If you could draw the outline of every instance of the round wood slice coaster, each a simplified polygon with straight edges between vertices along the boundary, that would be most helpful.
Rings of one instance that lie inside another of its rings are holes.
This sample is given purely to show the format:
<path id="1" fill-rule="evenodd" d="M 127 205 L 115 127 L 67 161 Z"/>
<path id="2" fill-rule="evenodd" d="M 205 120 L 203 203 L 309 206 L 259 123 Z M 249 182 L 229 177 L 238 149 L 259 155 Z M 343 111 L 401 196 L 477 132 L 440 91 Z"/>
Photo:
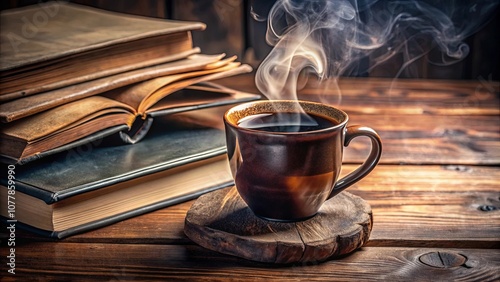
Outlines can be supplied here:
<path id="1" fill-rule="evenodd" d="M 268 221 L 255 216 L 241 198 L 234 186 L 219 190 L 203 195 L 196 200 L 186 215 L 184 231 L 189 238 L 203 247 L 222 253 L 232 255 L 259 262 L 286 264 L 300 262 L 316 262 L 338 257 L 352 252 L 359 248 L 368 241 L 372 227 L 372 214 L 370 205 L 361 198 L 344 191 L 324 203 L 317 215 L 310 219 L 299 222 L 287 223 Z"/>

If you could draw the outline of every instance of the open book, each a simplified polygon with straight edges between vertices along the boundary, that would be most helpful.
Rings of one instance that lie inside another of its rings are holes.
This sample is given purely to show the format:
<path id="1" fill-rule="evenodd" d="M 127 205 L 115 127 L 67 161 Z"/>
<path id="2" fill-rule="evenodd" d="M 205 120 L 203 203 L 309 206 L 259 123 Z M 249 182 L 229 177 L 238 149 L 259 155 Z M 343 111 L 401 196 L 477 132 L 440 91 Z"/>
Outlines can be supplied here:
<path id="1" fill-rule="evenodd" d="M 1 12 L 0 84 L 0 121 L 4 123 L 0 129 L 0 162 L 22 164 L 110 135 L 118 135 L 123 142 L 136 143 L 146 135 L 155 117 L 161 115 L 258 99 L 258 95 L 236 91 L 209 82 L 226 77 L 250 72 L 252 67 L 237 62 L 235 57 L 225 58 L 224 54 L 204 55 L 199 48 L 193 47 L 191 31 L 205 28 L 204 23 L 147 18 L 116 13 L 60 1 L 54 1 Z M 43 25 L 32 27 L 24 20 L 44 15 L 49 19 Z M 28 28 L 31 32 L 26 36 Z"/>
<path id="2" fill-rule="evenodd" d="M 219 60 L 203 65 L 196 70 L 192 70 L 159 77 L 120 87 L 95 95 L 87 97 L 88 93 L 82 96 L 63 96 L 63 104 L 59 105 L 57 99 L 44 99 L 42 105 L 52 104 L 48 110 L 32 109 L 27 112 L 27 116 L 5 124 L 0 131 L 0 154 L 3 162 L 23 164 L 50 154 L 76 146 L 103 136 L 118 133 L 122 140 L 127 143 L 136 143 L 144 137 L 156 116 L 197 109 L 230 104 L 258 99 L 259 95 L 237 91 L 209 82 L 216 79 L 251 71 L 251 67 L 234 62 L 234 58 Z M 208 56 L 196 55 L 190 59 L 195 61 L 202 60 Z M 26 103 L 23 98 L 10 103 L 21 103 L 20 109 L 30 108 L 21 106 Z M 97 88 L 110 84 L 105 83 L 93 85 Z M 30 102 L 30 107 L 36 105 Z M 68 98 L 75 101 L 68 102 Z"/>
<path id="3" fill-rule="evenodd" d="M 19 225 L 46 236 L 60 238 L 104 226 L 135 216 L 197 197 L 201 194 L 231 185 L 233 182 L 227 159 L 224 132 L 220 127 L 220 115 L 229 105 L 157 117 L 148 134 L 142 141 L 134 145 L 125 144 L 110 146 L 104 139 L 41 159 L 22 166 L 16 166 L 16 210 L 14 218 L 5 208 L 0 211 L 0 217 L 17 220 Z M 3 177 L 0 181 L 0 198 L 7 199 L 9 184 Z"/>

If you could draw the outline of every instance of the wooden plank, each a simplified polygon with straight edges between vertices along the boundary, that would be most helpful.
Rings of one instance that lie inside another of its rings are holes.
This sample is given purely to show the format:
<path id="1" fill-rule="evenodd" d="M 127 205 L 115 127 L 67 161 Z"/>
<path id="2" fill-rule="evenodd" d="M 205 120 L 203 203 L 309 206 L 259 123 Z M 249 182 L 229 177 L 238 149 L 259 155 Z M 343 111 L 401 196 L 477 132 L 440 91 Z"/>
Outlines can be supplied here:
<path id="1" fill-rule="evenodd" d="M 380 165 L 371 174 L 346 191 L 364 198 L 371 206 L 374 219 L 374 225 L 368 246 L 407 246 L 430 247 L 474 247 L 478 248 L 489 247 L 500 248 L 500 169 L 495 167 L 467 166 L 398 166 Z M 190 201 L 127 220 L 90 232 L 67 238 L 63 242 L 85 242 L 175 244 L 191 243 L 183 233 L 185 215 L 194 201 Z M 30 241 L 39 241 L 44 239 L 28 233 L 17 230 L 18 239 L 24 238 Z M 346 165 L 344 174 L 355 169 L 356 165 Z M 464 188 L 464 183 L 471 183 Z"/>
<path id="2" fill-rule="evenodd" d="M 243 56 L 245 44 L 244 21 L 244 10 L 243 1 L 235 0 L 207 0 L 203 1 L 185 0 L 175 0 L 171 1 L 172 9 L 172 18 L 180 20 L 200 21 L 207 25 L 206 30 L 193 32 L 193 41 L 195 45 L 201 48 L 202 53 L 211 54 L 225 53 L 229 56 L 237 55 L 241 60 Z"/>
<path id="3" fill-rule="evenodd" d="M 348 190 L 354 194 L 366 199 L 372 207 L 374 221 L 374 225 L 368 246 L 421 246 L 459 247 L 468 248 L 474 247 L 489 248 L 500 248 L 500 169 L 496 167 L 466 166 L 381 166 L 377 167 L 373 173 Z"/>
<path id="4" fill-rule="evenodd" d="M 371 127 L 379 133 L 383 143 L 383 151 L 380 163 L 389 164 L 476 164 L 496 165 L 500 164 L 500 115 L 492 116 L 445 116 L 439 115 L 435 116 L 429 115 L 376 115 L 350 114 L 350 124 L 359 124 Z M 344 161 L 348 163 L 357 163 L 362 161 L 368 154 L 370 148 L 368 140 L 359 139 L 353 140 L 345 152 Z"/>
<path id="5" fill-rule="evenodd" d="M 341 79 L 342 98 L 337 104 L 350 115 L 350 124 L 360 124 L 372 127 L 380 134 L 384 145 L 381 163 L 390 164 L 480 164 L 495 165 L 500 163 L 500 101 L 498 93 L 498 83 L 482 81 L 470 82 L 427 81 L 403 80 L 395 81 L 380 79 Z M 369 142 L 359 139 L 352 142 L 346 152 L 344 160 L 349 163 L 360 163 L 368 153 Z M 253 92 L 257 91 L 254 82 L 247 76 L 238 76 L 221 82 L 231 87 Z M 320 90 L 306 88 L 307 98 L 319 94 Z"/>
<path id="6" fill-rule="evenodd" d="M 500 255 L 498 250 L 470 249 L 412 248 L 365 247 L 344 258 L 318 263 L 283 265 L 273 265 L 253 262 L 207 250 L 194 245 L 103 244 L 83 243 L 23 243 L 16 247 L 16 275 L 4 274 L 2 281 L 31 280 L 34 276 L 41 280 L 175 280 L 191 281 L 200 279 L 214 281 L 232 280 L 245 281 L 265 280 L 280 281 L 302 280 L 353 281 L 367 280 L 400 281 L 455 281 L 460 280 L 493 281 L 500 279 Z"/>
<path id="7" fill-rule="evenodd" d="M 442 115 L 500 115 L 499 83 L 482 80 L 458 83 L 449 81 L 435 81 L 372 79 L 363 80 L 355 79 L 341 79 L 339 84 L 340 92 L 336 91 L 333 87 L 325 89 L 308 87 L 303 89 L 304 97 L 312 95 L 323 95 L 327 102 L 333 99 L 334 104 L 349 112 L 364 114 L 396 114 L 419 115 L 423 114 Z"/>
<path id="8" fill-rule="evenodd" d="M 325 103 L 335 105 L 352 114 L 375 114 L 436 115 L 500 115 L 500 82 L 481 78 L 473 81 L 422 80 L 367 78 L 360 79 L 352 78 L 340 78 L 339 83 L 340 93 L 332 80 L 326 80 L 319 83 L 311 79 L 301 91 L 300 99 L 309 100 L 320 100 L 319 95 Z M 231 87 L 252 92 L 258 91 L 253 78 L 251 74 L 222 80 L 220 82 Z"/>

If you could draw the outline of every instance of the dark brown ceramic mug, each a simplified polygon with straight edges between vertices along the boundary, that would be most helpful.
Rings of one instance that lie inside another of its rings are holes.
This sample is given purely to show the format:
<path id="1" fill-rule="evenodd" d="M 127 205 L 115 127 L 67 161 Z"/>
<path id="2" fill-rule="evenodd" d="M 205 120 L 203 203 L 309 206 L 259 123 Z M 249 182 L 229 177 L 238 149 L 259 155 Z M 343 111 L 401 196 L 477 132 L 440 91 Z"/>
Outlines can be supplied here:
<path id="1" fill-rule="evenodd" d="M 340 109 L 316 102 L 278 100 L 250 102 L 233 107 L 225 113 L 224 118 L 228 154 L 231 168 L 237 190 L 254 214 L 264 219 L 278 221 L 298 221 L 307 219 L 315 215 L 323 203 L 367 175 L 378 163 L 382 148 L 381 139 L 372 128 L 357 125 L 347 126 L 348 115 Z M 370 154 L 364 163 L 354 171 L 341 179 L 337 180 L 341 170 L 343 149 L 354 137 L 365 136 L 370 137 L 372 146 Z"/>

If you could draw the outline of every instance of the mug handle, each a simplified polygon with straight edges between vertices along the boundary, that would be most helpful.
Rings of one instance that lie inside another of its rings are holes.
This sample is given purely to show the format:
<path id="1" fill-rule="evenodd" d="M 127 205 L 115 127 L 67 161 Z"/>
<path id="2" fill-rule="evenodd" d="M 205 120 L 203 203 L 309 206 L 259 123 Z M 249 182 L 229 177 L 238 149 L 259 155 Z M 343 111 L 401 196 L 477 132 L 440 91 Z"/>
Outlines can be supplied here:
<path id="1" fill-rule="evenodd" d="M 345 135 L 344 146 L 347 147 L 351 141 L 353 139 L 359 136 L 368 136 L 371 140 L 371 150 L 369 155 L 365 162 L 354 171 L 350 173 L 346 176 L 339 180 L 337 182 L 334 186 L 331 193 L 328 198 L 328 199 L 336 195 L 342 191 L 356 182 L 360 180 L 371 172 L 375 167 L 378 163 L 381 156 L 382 150 L 382 144 L 380 136 L 378 135 L 376 131 L 368 127 L 359 125 L 353 125 L 347 127 L 346 133 Z"/>

